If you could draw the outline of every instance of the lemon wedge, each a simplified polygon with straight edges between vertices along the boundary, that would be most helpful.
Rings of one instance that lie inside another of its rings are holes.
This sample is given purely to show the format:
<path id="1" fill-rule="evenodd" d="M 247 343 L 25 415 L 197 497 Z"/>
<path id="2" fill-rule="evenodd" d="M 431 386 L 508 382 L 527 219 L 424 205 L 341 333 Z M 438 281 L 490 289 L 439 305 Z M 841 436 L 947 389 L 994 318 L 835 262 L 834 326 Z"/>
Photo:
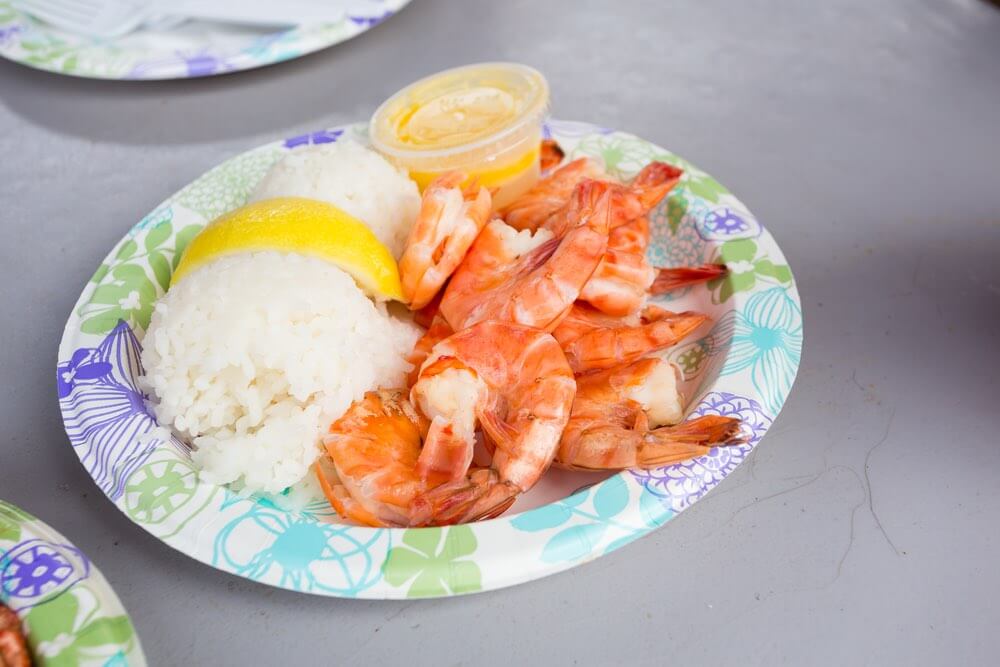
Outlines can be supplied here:
<path id="1" fill-rule="evenodd" d="M 404 300 L 396 261 L 390 252 L 363 223 L 332 204 L 316 200 L 296 197 L 281 197 L 252 203 L 219 217 L 203 229 L 188 245 L 172 277 L 173 285 L 193 270 L 220 257 L 244 252 L 269 250 L 295 253 L 326 259 L 350 275 L 364 292 L 377 300 Z"/>

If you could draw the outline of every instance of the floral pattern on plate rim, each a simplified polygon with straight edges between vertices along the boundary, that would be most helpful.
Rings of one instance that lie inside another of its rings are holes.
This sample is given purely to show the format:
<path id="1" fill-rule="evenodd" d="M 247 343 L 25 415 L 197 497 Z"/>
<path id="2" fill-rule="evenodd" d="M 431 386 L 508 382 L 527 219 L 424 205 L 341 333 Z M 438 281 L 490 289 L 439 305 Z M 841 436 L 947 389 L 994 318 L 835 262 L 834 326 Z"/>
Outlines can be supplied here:
<path id="1" fill-rule="evenodd" d="M 24 625 L 31 649 L 42 664 L 54 667 L 95 667 L 111 665 L 128 665 L 139 667 L 146 664 L 135 630 L 124 608 L 106 580 L 85 555 L 49 526 L 15 506 L 0 500 L 0 600 L 16 612 Z"/>
<path id="2" fill-rule="evenodd" d="M 695 299 L 716 323 L 709 333 L 670 352 L 682 367 L 694 414 L 738 414 L 745 419 L 750 443 L 738 448 L 718 448 L 705 457 L 649 471 L 625 471 L 558 501 L 515 515 L 453 528 L 379 529 L 330 523 L 320 512 L 284 510 L 279 498 L 246 497 L 200 482 L 190 463 L 187 446 L 151 419 L 134 378 L 140 373 L 136 354 L 145 324 L 143 307 L 127 309 L 134 301 L 116 304 L 125 315 L 104 334 L 108 325 L 84 327 L 101 286 L 129 288 L 131 280 L 160 295 L 186 238 L 220 211 L 238 206 L 268 165 L 303 146 L 365 136 L 363 124 L 322 130 L 261 146 L 216 167 L 159 206 L 125 235 L 83 292 L 67 324 L 60 348 L 57 381 L 61 406 L 74 449 L 103 490 L 136 523 L 175 548 L 211 566 L 267 584 L 314 594 L 363 598 L 433 597 L 489 590 L 528 581 L 587 562 L 643 536 L 694 503 L 735 469 L 764 435 L 787 397 L 798 366 L 802 342 L 801 307 L 791 272 L 777 244 L 741 202 L 709 176 L 681 158 L 637 137 L 582 123 L 548 121 L 544 133 L 557 139 L 571 156 L 590 155 L 612 163 L 617 176 L 630 177 L 645 159 L 666 160 L 685 167 L 685 178 L 652 215 L 654 235 L 650 256 L 656 263 L 676 264 L 717 258 L 748 263 L 733 274 L 754 273 L 724 288 L 723 283 L 692 287 L 681 297 Z M 120 265 L 136 265 L 144 276 L 121 274 Z M 132 290 L 117 289 L 105 300 L 130 298 Z M 165 257 L 158 270 L 148 259 L 156 252 Z"/>
<path id="3" fill-rule="evenodd" d="M 165 38 L 163 47 L 155 50 L 122 47 L 113 41 L 79 36 L 52 28 L 14 8 L 10 2 L 0 0 L 0 56 L 39 69 L 77 77 L 124 80 L 157 80 L 204 77 L 256 68 L 300 57 L 347 40 L 369 30 L 405 7 L 411 0 L 374 0 L 375 6 L 364 13 L 349 14 L 336 23 L 300 27 L 249 37 L 240 48 L 221 48 L 208 46 L 179 50 Z M 146 39 L 157 39 L 154 32 Z"/>

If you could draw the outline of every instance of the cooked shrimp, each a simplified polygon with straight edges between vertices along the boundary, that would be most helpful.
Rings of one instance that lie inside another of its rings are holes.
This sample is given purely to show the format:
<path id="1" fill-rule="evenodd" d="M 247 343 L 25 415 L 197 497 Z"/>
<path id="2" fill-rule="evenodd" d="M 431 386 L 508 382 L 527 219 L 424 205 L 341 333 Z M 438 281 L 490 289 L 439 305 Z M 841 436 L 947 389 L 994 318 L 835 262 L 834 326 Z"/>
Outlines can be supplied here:
<path id="1" fill-rule="evenodd" d="M 565 153 L 556 141 L 551 139 L 544 139 L 541 141 L 540 154 L 540 168 L 543 173 L 547 172 L 560 163 L 565 158 Z"/>
<path id="2" fill-rule="evenodd" d="M 678 180 L 679 176 L 673 175 L 679 171 L 662 163 L 652 163 L 644 168 L 633 184 L 627 185 L 608 181 L 611 212 L 609 226 L 612 230 L 644 216 L 657 205 Z M 542 227 L 552 232 L 556 237 L 560 237 L 573 227 L 579 214 L 576 208 L 577 202 L 574 197 L 570 197 L 567 202 L 544 221 Z M 648 246 L 648 231 L 645 242 Z"/>
<path id="3" fill-rule="evenodd" d="M 319 456 L 314 466 L 314 471 L 319 482 L 321 488 L 334 510 L 343 518 L 355 521 L 360 524 L 376 527 L 391 525 L 384 522 L 359 502 L 352 497 L 341 481 L 332 458 L 327 452 Z"/>
<path id="4" fill-rule="evenodd" d="M 431 301 L 418 310 L 413 311 L 413 321 L 420 326 L 426 328 L 430 327 L 437 316 L 439 311 L 440 301 L 443 296 L 444 288 L 441 288 Z"/>
<path id="5" fill-rule="evenodd" d="M 417 407 L 406 398 L 405 390 L 382 390 L 369 392 L 332 425 L 325 440 L 326 452 L 314 469 L 331 504 L 343 517 L 371 526 L 404 526 L 437 525 L 481 519 L 501 514 L 522 492 L 530 488 L 550 465 L 568 419 L 576 387 L 570 368 L 552 336 L 536 329 L 492 320 L 453 335 L 436 345 L 411 393 Z M 476 421 L 489 433 L 496 446 L 491 469 L 470 467 Z"/>
<path id="6" fill-rule="evenodd" d="M 333 491 L 327 494 L 335 509 L 345 517 L 369 525 L 411 525 L 410 508 L 413 499 L 435 482 L 442 483 L 448 479 L 424 480 L 415 469 L 429 423 L 407 400 L 405 390 L 373 390 L 351 406 L 343 416 L 332 424 L 324 443 L 337 477 L 331 478 L 323 461 L 315 468 L 322 484 Z"/>
<path id="7" fill-rule="evenodd" d="M 702 314 L 691 312 L 674 313 L 651 305 L 646 307 L 641 314 L 624 317 L 609 316 L 583 303 L 576 303 L 553 332 L 553 336 L 558 340 L 574 373 L 581 373 L 592 370 L 609 368 L 632 362 L 648 354 L 674 345 L 702 325 L 709 318 Z"/>
<path id="8" fill-rule="evenodd" d="M 513 499 L 483 510 L 480 515 L 467 517 L 459 510 L 469 507 L 484 496 L 480 489 L 502 488 L 495 471 L 487 468 L 474 468 L 469 471 L 465 484 L 476 493 L 449 493 L 450 503 L 443 503 L 435 508 L 440 515 L 429 513 L 429 504 L 421 499 L 421 495 L 447 481 L 445 476 L 423 476 L 418 469 L 422 437 L 426 434 L 427 422 L 408 401 L 403 390 L 380 390 L 367 393 L 363 399 L 354 403 L 345 415 L 332 426 L 326 441 L 327 453 L 316 462 L 315 471 L 323 490 L 334 509 L 343 517 L 361 524 L 376 527 L 440 525 L 495 516 L 508 508 Z"/>
<path id="9" fill-rule="evenodd" d="M 422 337 L 417 342 L 407 358 L 412 367 L 407 379 L 408 386 L 412 386 L 418 378 L 420 367 L 429 354 L 432 348 L 439 342 L 454 333 L 444 318 L 438 315 L 433 320 Z"/>
<path id="10" fill-rule="evenodd" d="M 31 667 L 32 661 L 20 620 L 14 611 L 0 602 L 0 665 L 7 667 Z"/>
<path id="11" fill-rule="evenodd" d="M 617 316 L 623 316 L 639 311 L 645 303 L 649 287 L 654 283 L 657 273 L 647 260 L 645 254 L 649 239 L 649 222 L 644 215 L 610 230 L 607 251 L 598 266 L 581 291 L 579 298 L 605 313 Z"/>
<path id="12" fill-rule="evenodd" d="M 666 163 L 653 161 L 647 164 L 630 183 L 631 189 L 645 208 L 644 213 L 654 208 L 677 184 L 683 175 L 683 170 Z"/>
<path id="13" fill-rule="evenodd" d="M 527 230 L 534 231 L 552 215 L 566 204 L 578 184 L 587 179 L 603 179 L 607 177 L 601 165 L 593 158 L 579 158 L 560 167 L 540 180 L 527 192 L 498 212 L 506 223 L 517 230 Z"/>
<path id="14" fill-rule="evenodd" d="M 440 312 L 456 332 L 478 322 L 492 319 L 513 322 L 550 331 L 567 312 L 605 253 L 608 237 L 609 203 L 607 182 L 587 181 L 574 194 L 579 215 L 575 227 L 561 238 L 555 238 L 543 229 L 533 235 L 528 231 L 519 232 L 501 221 L 493 221 L 483 230 L 452 277 L 440 304 Z"/>
<path id="15" fill-rule="evenodd" d="M 635 467 L 645 468 L 664 465 L 706 454 L 715 446 L 738 444 L 743 441 L 739 436 L 740 420 L 718 416 L 705 416 L 674 426 L 683 416 L 680 395 L 677 390 L 675 368 L 660 358 L 648 358 L 626 365 L 577 377 L 577 392 L 569 422 L 562 436 L 555 463 L 563 467 L 586 470 L 616 470 Z"/>
<path id="16" fill-rule="evenodd" d="M 334 422 L 325 440 L 326 452 L 316 463 L 315 472 L 330 503 L 341 516 L 364 525 L 381 527 L 396 526 L 438 525 L 450 521 L 426 512 L 427 504 L 417 502 L 421 495 L 448 481 L 449 475 L 436 473 L 422 474 L 419 463 L 422 452 L 421 442 L 428 435 L 429 423 L 407 399 L 405 389 L 369 391 L 360 401 L 356 401 L 341 418 Z M 496 473 L 487 469 L 474 469 L 468 472 L 469 484 L 481 484 L 496 479 Z"/>
<path id="17" fill-rule="evenodd" d="M 412 228 L 403 254 L 398 264 L 403 293 L 411 309 L 418 310 L 430 302 L 461 262 L 467 251 L 487 221 L 491 211 L 491 197 L 488 190 L 474 183 L 463 190 L 459 187 L 465 177 L 461 172 L 449 172 L 432 181 L 423 192 L 421 208 Z"/>
<path id="18" fill-rule="evenodd" d="M 495 447 L 492 464 L 496 476 L 465 476 L 424 493 L 416 502 L 422 508 L 413 515 L 423 520 L 464 521 L 498 513 L 535 484 L 550 465 L 570 413 L 576 386 L 571 370 L 554 337 L 536 329 L 506 322 L 486 321 L 451 336 L 435 346 L 410 394 L 413 401 L 432 422 L 421 459 L 428 455 L 436 427 L 448 435 L 441 460 L 447 466 L 459 457 L 471 462 L 473 441 L 461 457 L 449 450 L 456 445 L 451 433 L 468 434 L 470 420 L 476 419 Z M 436 473 L 443 467 L 431 468 Z"/>
<path id="19" fill-rule="evenodd" d="M 610 231 L 607 251 L 594 273 L 581 292 L 580 298 L 605 313 L 621 317 L 641 310 L 650 294 L 655 295 L 725 275 L 726 269 L 724 265 L 709 264 L 693 267 L 658 268 L 651 265 L 646 258 L 646 250 L 650 239 L 648 218 L 641 216 Z"/>

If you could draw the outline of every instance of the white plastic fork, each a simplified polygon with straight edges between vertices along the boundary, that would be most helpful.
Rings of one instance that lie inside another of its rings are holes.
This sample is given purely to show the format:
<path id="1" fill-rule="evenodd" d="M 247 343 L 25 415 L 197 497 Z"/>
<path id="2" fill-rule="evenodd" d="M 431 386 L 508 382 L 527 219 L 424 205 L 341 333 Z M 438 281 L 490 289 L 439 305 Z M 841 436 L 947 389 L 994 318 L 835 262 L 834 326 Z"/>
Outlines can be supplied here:
<path id="1" fill-rule="evenodd" d="M 13 0 L 14 7 L 59 28 L 72 32 L 100 38 L 111 38 L 123 35 L 134 30 L 154 14 L 149 7 L 123 0 Z"/>
<path id="2" fill-rule="evenodd" d="M 13 0 L 13 6 L 61 29 L 100 38 L 111 38 L 121 36 L 135 29 L 158 14 L 168 13 L 176 16 L 241 24 L 272 26 L 321 23 L 331 23 L 341 20 L 349 10 L 353 16 L 380 16 L 385 10 L 380 3 L 369 0 L 279 0 L 210 0 L 169 0 L 157 2 L 130 0 Z"/>

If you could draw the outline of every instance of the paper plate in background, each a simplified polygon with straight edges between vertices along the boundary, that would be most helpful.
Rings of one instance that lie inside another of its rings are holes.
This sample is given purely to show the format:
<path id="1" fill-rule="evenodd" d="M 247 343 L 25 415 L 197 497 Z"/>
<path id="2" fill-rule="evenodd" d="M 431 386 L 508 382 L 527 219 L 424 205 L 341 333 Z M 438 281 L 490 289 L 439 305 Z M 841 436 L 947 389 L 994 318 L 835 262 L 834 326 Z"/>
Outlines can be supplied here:
<path id="1" fill-rule="evenodd" d="M 130 80 L 156 80 L 200 77 L 246 70 L 300 57 L 344 41 L 370 29 L 404 7 L 411 0 L 373 0 L 374 9 L 363 14 L 349 14 L 336 23 L 277 30 L 232 26 L 217 23 L 190 21 L 169 30 L 142 30 L 109 40 L 91 38 L 62 31 L 14 9 L 10 2 L 0 1 L 0 56 L 32 67 L 57 73 L 86 78 Z"/>
<path id="2" fill-rule="evenodd" d="M 367 139 L 365 125 L 338 127 L 269 144 L 237 156 L 205 174 L 153 210 L 126 233 L 84 289 L 66 325 L 58 355 L 57 381 L 62 412 L 71 444 L 96 483 L 126 515 L 167 544 L 220 570 L 291 590 L 342 597 L 387 598 L 443 596 L 499 588 L 565 570 L 612 551 L 658 527 L 692 504 L 733 471 L 758 443 L 782 407 L 797 372 L 803 336 L 800 303 L 791 272 L 776 242 L 744 205 L 713 178 L 671 152 L 631 135 L 580 123 L 550 122 L 545 129 L 573 157 L 588 155 L 602 159 L 611 175 L 627 180 L 652 159 L 684 167 L 684 179 L 651 214 L 653 237 L 649 252 L 655 266 L 682 266 L 722 260 L 730 269 L 728 277 L 665 296 L 670 309 L 706 312 L 715 324 L 670 352 L 669 356 L 682 370 L 690 415 L 718 414 L 742 418 L 747 445 L 715 449 L 707 456 L 655 469 L 603 475 L 552 470 L 504 516 L 493 520 L 444 528 L 380 529 L 341 524 L 323 499 L 294 510 L 284 496 L 247 498 L 199 480 L 186 444 L 156 423 L 139 388 L 141 338 L 156 299 L 168 287 L 172 269 L 187 243 L 208 221 L 243 204 L 269 168 L 289 152 L 314 144 Z"/>
<path id="3" fill-rule="evenodd" d="M 138 667 L 146 664 L 137 635 L 125 609 L 104 577 L 82 552 L 51 527 L 15 506 L 0 500 L 0 600 L 19 615 L 37 663 L 53 667 Z"/>

